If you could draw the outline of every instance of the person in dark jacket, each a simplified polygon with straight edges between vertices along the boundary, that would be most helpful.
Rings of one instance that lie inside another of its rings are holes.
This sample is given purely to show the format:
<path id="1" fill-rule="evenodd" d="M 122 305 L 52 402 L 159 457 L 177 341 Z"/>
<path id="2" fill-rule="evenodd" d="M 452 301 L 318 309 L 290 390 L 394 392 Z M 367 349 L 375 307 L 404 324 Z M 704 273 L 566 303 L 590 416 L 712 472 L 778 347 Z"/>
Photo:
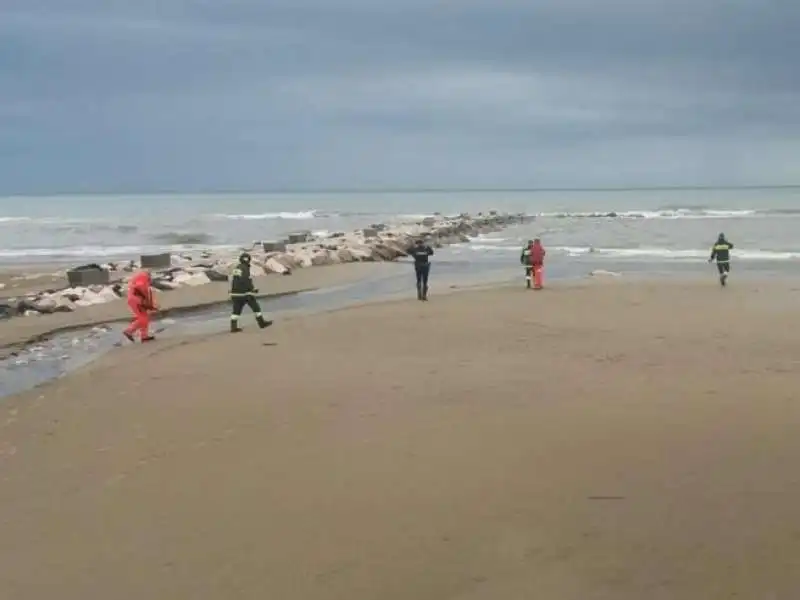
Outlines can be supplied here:
<path id="1" fill-rule="evenodd" d="M 259 303 L 255 296 L 258 291 L 254 286 L 251 275 L 251 255 L 245 252 L 240 255 L 239 262 L 232 272 L 230 294 L 232 305 L 232 313 L 230 317 L 230 332 L 235 333 L 240 332 L 239 321 L 244 307 L 248 306 L 254 313 L 257 323 L 262 329 L 272 325 L 272 321 L 265 320 Z"/>
<path id="2" fill-rule="evenodd" d="M 533 240 L 528 240 L 521 250 L 520 259 L 520 264 L 525 267 L 525 275 L 526 287 L 529 288 L 532 286 L 532 272 L 533 270 L 531 256 L 531 249 L 533 244 Z"/>
<path id="3" fill-rule="evenodd" d="M 533 280 L 533 285 L 534 289 L 542 289 L 543 285 L 543 269 L 546 252 L 539 238 L 528 241 L 521 251 L 520 262 L 525 268 L 526 287 L 530 288 Z"/>
<path id="4" fill-rule="evenodd" d="M 716 259 L 721 285 L 725 287 L 730 270 L 730 251 L 735 247 L 726 238 L 724 233 L 720 233 L 716 242 L 712 248 L 710 257 L 708 262 L 711 263 Z"/>
<path id="5" fill-rule="evenodd" d="M 417 239 L 415 244 L 408 252 L 409 256 L 413 257 L 416 276 L 416 281 L 418 296 L 418 300 L 427 301 L 428 287 L 428 282 L 430 270 L 430 264 L 429 257 L 433 255 L 434 251 L 430 246 L 426 245 L 422 239 Z"/>

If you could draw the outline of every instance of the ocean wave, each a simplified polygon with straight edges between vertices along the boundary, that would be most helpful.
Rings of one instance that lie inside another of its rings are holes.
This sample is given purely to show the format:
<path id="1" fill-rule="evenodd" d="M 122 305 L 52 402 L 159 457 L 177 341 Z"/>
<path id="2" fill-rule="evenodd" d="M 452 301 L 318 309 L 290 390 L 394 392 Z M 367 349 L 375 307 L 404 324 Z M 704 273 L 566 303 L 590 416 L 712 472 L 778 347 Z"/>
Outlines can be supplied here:
<path id="1" fill-rule="evenodd" d="M 590 256 L 623 259 L 661 259 L 694 261 L 707 260 L 709 256 L 709 249 L 678 249 L 651 247 L 647 248 L 611 248 L 584 246 L 555 246 L 546 248 L 552 254 L 566 255 L 570 257 Z M 800 252 L 755 249 L 751 250 L 734 249 L 731 253 L 733 257 L 741 260 L 764 261 L 775 261 L 800 260 Z M 493 252 L 516 253 L 520 252 L 520 246 L 515 246 L 492 244 L 459 244 L 453 248 L 466 248 L 479 252 Z"/>
<path id="2" fill-rule="evenodd" d="M 131 224 L 119 225 L 119 219 L 110 218 L 40 217 L 20 216 L 18 217 L 0 217 L 0 226 L 10 226 L 19 225 L 26 227 L 46 228 L 52 231 L 86 232 L 107 231 L 117 231 L 126 233 L 137 230 L 139 226 Z"/>
<path id="3" fill-rule="evenodd" d="M 212 243 L 214 239 L 212 235 L 201 232 L 167 232 L 153 235 L 150 239 L 154 241 L 166 244 L 183 246 L 198 245 L 207 245 Z"/>
<path id="4" fill-rule="evenodd" d="M 308 211 L 288 212 L 276 212 L 249 214 L 220 214 L 212 215 L 212 217 L 220 219 L 237 220 L 270 220 L 274 219 L 293 220 L 309 220 L 319 218 L 325 218 L 331 216 L 336 216 L 336 213 L 321 213 L 315 210 L 306 210 Z"/>
<path id="5" fill-rule="evenodd" d="M 26 259 L 45 258 L 49 259 L 112 256 L 125 256 L 133 259 L 144 249 L 140 246 L 73 246 L 75 247 L 53 248 L 0 249 L 0 258 L 19 259 Z"/>
<path id="6" fill-rule="evenodd" d="M 699 209 L 683 208 L 681 209 L 639 210 L 615 211 L 541 212 L 530 215 L 538 218 L 579 219 L 667 219 L 671 220 L 680 219 L 726 219 L 768 216 L 773 213 L 769 211 L 761 211 L 754 209 Z"/>
<path id="7" fill-rule="evenodd" d="M 761 211 L 757 211 L 761 214 L 770 215 L 779 215 L 787 216 L 785 215 L 794 216 L 800 216 L 800 208 L 782 208 L 778 209 L 772 209 Z"/>
<path id="8" fill-rule="evenodd" d="M 707 260 L 710 253 L 708 249 L 676 249 L 652 247 L 648 248 L 608 248 L 583 246 L 585 247 L 553 247 L 553 251 L 566 254 L 570 256 L 601 256 L 625 259 L 649 258 L 679 260 Z M 748 250 L 734 249 L 731 253 L 733 257 L 742 260 L 765 261 L 773 261 L 796 260 L 800 259 L 800 252 L 764 250 L 760 249 Z"/>
<path id="9" fill-rule="evenodd" d="M 417 222 L 427 218 L 437 217 L 437 214 L 433 213 L 429 213 L 425 214 L 421 213 L 417 213 L 413 214 L 397 214 L 390 216 L 394 222 Z"/>
<path id="10" fill-rule="evenodd" d="M 131 234 L 139 231 L 139 226 L 135 225 L 118 225 L 98 223 L 87 223 L 85 224 L 69 224 L 59 225 L 53 228 L 53 231 L 61 233 L 82 234 L 91 234 L 101 232 L 113 232 L 121 234 Z"/>
<path id="11" fill-rule="evenodd" d="M 198 250 L 190 245 L 179 244 L 165 245 L 126 245 L 112 246 L 96 245 L 74 246 L 55 248 L 49 247 L 0 249 L 0 260 L 5 259 L 16 261 L 34 262 L 49 260 L 92 258 L 100 259 L 105 258 L 113 258 L 136 259 L 141 255 L 168 251 L 176 253 Z M 223 251 L 230 251 L 237 250 L 239 246 L 219 244 L 204 246 L 202 250 Z"/>

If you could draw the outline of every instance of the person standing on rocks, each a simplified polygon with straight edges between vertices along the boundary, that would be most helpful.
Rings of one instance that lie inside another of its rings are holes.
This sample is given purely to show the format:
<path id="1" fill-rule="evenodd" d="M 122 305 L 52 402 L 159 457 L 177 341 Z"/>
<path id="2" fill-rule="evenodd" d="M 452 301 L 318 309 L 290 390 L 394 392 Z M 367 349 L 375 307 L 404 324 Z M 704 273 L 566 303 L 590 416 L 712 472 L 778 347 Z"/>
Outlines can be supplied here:
<path id="1" fill-rule="evenodd" d="M 433 249 L 424 243 L 423 239 L 419 238 L 407 253 L 414 259 L 418 300 L 427 301 L 428 287 L 428 282 L 430 270 L 430 264 L 429 257 L 434 254 Z"/>
<path id="2" fill-rule="evenodd" d="M 146 271 L 141 271 L 133 276 L 129 283 L 127 299 L 128 305 L 134 317 L 128 328 L 124 330 L 123 335 L 131 342 L 135 341 L 134 334 L 138 331 L 142 342 L 148 342 L 156 339 L 150 333 L 150 313 L 157 310 L 152 288 L 152 281 L 150 273 Z"/>
<path id="3" fill-rule="evenodd" d="M 230 295 L 232 304 L 232 313 L 230 317 L 230 333 L 237 333 L 242 331 L 238 324 L 244 307 L 248 306 L 254 313 L 258 326 L 262 329 L 272 325 L 272 321 L 265 320 L 259 303 L 255 296 L 258 291 L 254 286 L 251 275 L 251 255 L 245 252 L 240 255 L 238 265 L 232 270 Z"/>

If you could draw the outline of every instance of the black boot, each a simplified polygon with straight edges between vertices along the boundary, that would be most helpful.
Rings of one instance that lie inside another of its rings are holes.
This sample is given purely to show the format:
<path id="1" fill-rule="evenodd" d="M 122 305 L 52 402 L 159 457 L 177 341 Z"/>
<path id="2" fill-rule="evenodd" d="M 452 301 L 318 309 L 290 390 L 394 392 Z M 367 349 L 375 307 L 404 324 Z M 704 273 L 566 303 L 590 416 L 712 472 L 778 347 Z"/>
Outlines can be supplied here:
<path id="1" fill-rule="evenodd" d="M 422 291 L 422 295 L 421 300 L 423 301 L 427 301 L 428 291 L 428 287 L 426 286 L 424 286 Z"/>
<path id="2" fill-rule="evenodd" d="M 259 315 L 256 318 L 256 319 L 258 326 L 262 329 L 266 328 L 272 325 L 273 321 L 269 320 L 265 320 L 263 316 Z"/>
<path id="3" fill-rule="evenodd" d="M 230 322 L 230 332 L 233 333 L 238 333 L 242 331 L 238 324 L 238 320 L 233 320 L 233 318 Z"/>

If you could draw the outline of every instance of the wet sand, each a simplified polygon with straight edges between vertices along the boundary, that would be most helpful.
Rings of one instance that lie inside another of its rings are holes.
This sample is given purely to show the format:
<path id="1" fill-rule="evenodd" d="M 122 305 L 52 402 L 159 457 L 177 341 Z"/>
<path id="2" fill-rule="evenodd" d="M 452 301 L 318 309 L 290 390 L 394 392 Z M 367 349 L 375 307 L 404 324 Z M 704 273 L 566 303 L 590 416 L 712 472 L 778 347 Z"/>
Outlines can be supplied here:
<path id="1" fill-rule="evenodd" d="M 429 304 L 409 301 L 385 303 L 283 321 L 267 331 L 176 340 L 123 348 L 75 375 L 0 403 L 0 589 L 13 600 L 112 598 L 345 600 L 547 598 L 563 600 L 705 600 L 721 598 L 795 598 L 800 587 L 800 345 L 800 285 L 738 281 L 725 291 L 710 282 L 653 284 L 606 281 L 528 292 L 517 287 L 434 296 Z"/>
<path id="2" fill-rule="evenodd" d="M 130 311 L 123 299 L 105 304 L 81 308 L 71 313 L 13 318 L 8 320 L 0 320 L 0 358 L 26 344 L 56 332 L 130 319 Z M 261 293 L 259 298 L 346 284 L 372 276 L 409 266 L 390 263 L 353 263 L 297 270 L 289 277 L 274 274 L 253 278 Z M 228 282 L 213 282 L 202 286 L 181 288 L 167 292 L 156 292 L 161 308 L 166 312 L 177 312 L 208 307 L 227 302 L 229 286 Z M 14 295 L 8 292 L 6 296 Z"/>
<path id="3" fill-rule="evenodd" d="M 66 285 L 66 266 L 54 264 L 38 264 L 34 265 L 7 265 L 0 267 L 0 298 L 34 293 L 57 287 L 62 287 Z"/>

